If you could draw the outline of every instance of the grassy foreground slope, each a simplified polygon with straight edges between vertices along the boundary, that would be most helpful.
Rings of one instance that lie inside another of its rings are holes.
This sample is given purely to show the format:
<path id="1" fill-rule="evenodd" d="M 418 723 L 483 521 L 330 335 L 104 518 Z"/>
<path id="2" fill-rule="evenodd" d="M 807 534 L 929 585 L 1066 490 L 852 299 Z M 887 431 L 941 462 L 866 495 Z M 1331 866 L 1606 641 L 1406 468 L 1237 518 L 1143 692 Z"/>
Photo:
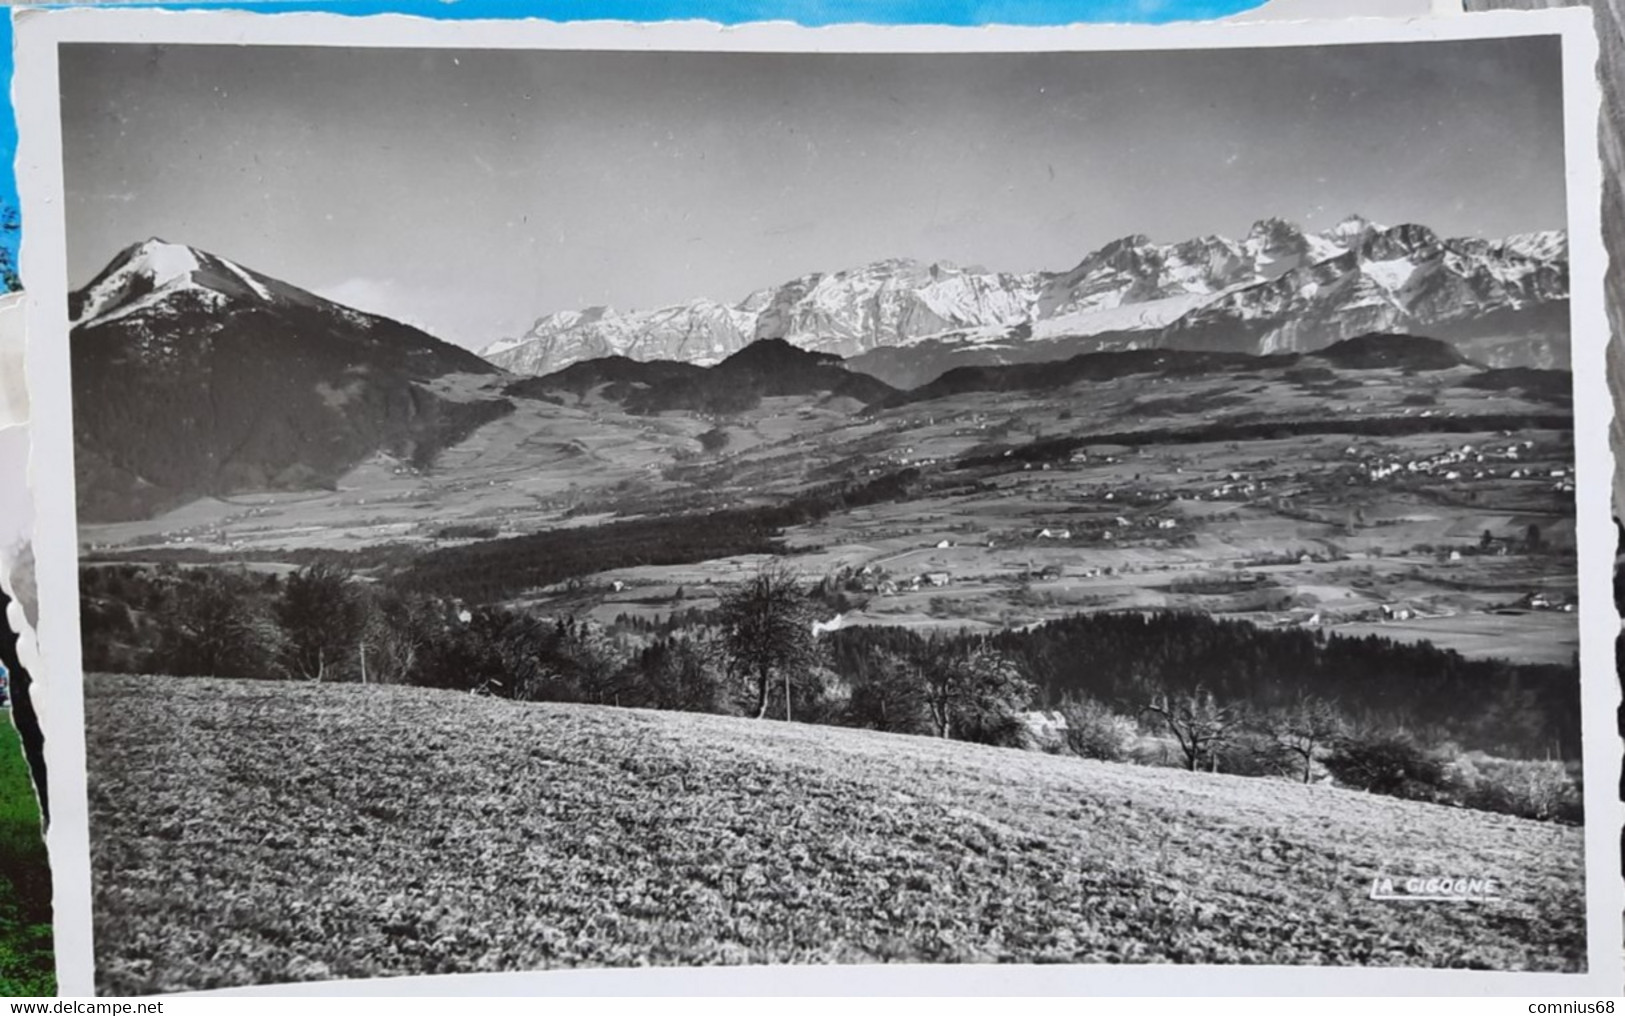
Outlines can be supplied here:
<path id="1" fill-rule="evenodd" d="M 86 683 L 98 989 L 119 995 L 305 979 L 598 965 L 1003 961 L 1354 964 L 1577 970 L 1584 962 L 1581 830 L 1317 787 L 1093 762 L 920 738 L 712 716 L 491 700 L 423 689 L 93 675 Z M 1490 903 L 1383 903 L 1366 898 L 1376 875 L 1473 875 L 1501 880 L 1507 898 Z"/>

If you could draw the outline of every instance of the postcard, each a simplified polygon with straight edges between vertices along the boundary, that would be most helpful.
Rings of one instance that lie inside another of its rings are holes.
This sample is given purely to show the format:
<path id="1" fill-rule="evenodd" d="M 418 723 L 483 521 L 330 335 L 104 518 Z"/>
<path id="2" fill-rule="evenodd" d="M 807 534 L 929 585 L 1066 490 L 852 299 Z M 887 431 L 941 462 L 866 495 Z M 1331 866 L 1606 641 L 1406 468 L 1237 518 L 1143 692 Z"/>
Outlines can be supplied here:
<path id="1" fill-rule="evenodd" d="M 1615 991 L 1621 979 L 1617 703 L 1594 35 L 1584 11 L 1260 24 L 987 29 L 441 22 L 399 17 L 72 10 L 23 12 L 16 22 L 41 658 L 46 669 L 59 975 L 64 991 L 821 991 L 839 965 L 842 991 L 1010 991 L 1009 964 L 1036 991 L 1433 993 Z"/>

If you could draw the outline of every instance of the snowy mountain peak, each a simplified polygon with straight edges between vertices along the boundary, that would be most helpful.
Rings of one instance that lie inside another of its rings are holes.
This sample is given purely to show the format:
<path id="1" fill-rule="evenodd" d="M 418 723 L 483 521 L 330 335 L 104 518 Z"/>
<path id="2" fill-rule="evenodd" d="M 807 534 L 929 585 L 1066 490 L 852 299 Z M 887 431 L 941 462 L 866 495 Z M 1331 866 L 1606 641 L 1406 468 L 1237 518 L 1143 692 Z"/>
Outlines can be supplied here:
<path id="1" fill-rule="evenodd" d="M 816 285 L 822 282 L 840 280 L 874 280 L 884 282 L 921 283 L 938 279 L 966 274 L 964 269 L 948 261 L 925 262 L 911 257 L 891 257 L 871 262 L 856 268 L 836 272 L 824 277 L 811 276 L 807 279 Z"/>
<path id="2" fill-rule="evenodd" d="M 124 248 L 103 270 L 103 276 L 140 277 L 162 284 L 181 274 L 195 270 L 198 263 L 197 252 L 183 245 L 170 243 L 156 236 Z"/>
<path id="3" fill-rule="evenodd" d="M 69 295 L 76 436 L 88 467 L 81 479 L 80 517 L 108 520 L 147 517 L 196 498 L 251 490 L 337 488 L 338 477 L 377 452 L 422 460 L 503 411 L 493 403 L 481 408 L 445 397 L 429 382 L 453 374 L 494 375 L 495 369 L 472 354 L 400 322 L 355 310 L 195 248 L 153 239 L 125 248 L 86 287 Z"/>
<path id="4" fill-rule="evenodd" d="M 1415 224 L 1404 224 L 1390 228 L 1370 230 L 1353 245 L 1358 261 L 1364 263 L 1392 263 L 1402 261 L 1412 265 L 1417 265 L 1438 255 L 1443 247 L 1441 240 L 1431 228 Z"/>
<path id="5" fill-rule="evenodd" d="M 1130 234 L 1109 242 L 1090 257 L 1107 260 L 1128 251 L 1140 250 L 1153 246 L 1153 242 L 1150 237 L 1144 234 Z"/>
<path id="6" fill-rule="evenodd" d="M 202 266 L 202 255 L 192 248 L 153 237 L 124 249 L 83 292 L 72 323 L 78 325 L 101 319 L 154 299 L 160 294 L 194 285 L 193 278 Z"/>
<path id="7" fill-rule="evenodd" d="M 1291 233 L 1298 233 L 1299 229 L 1296 225 L 1278 217 L 1271 217 L 1255 221 L 1248 232 L 1248 238 L 1264 238 Z"/>
<path id="8" fill-rule="evenodd" d="M 1567 257 L 1568 247 L 1566 232 L 1559 230 L 1548 230 L 1531 233 L 1519 234 L 1504 239 L 1503 247 L 1507 252 L 1536 260 L 1547 260 Z"/>
<path id="9" fill-rule="evenodd" d="M 1322 235 L 1331 238 L 1340 238 L 1348 240 L 1354 240 L 1373 230 L 1380 230 L 1384 228 L 1359 214 L 1355 213 L 1347 216 Z"/>
<path id="10" fill-rule="evenodd" d="M 104 324 L 129 317 L 172 317 L 187 310 L 218 310 L 227 306 L 272 305 L 328 308 L 357 322 L 374 317 L 336 304 L 201 249 L 153 237 L 122 250 L 89 284 L 69 296 L 70 325 L 77 328 Z"/>
<path id="11" fill-rule="evenodd" d="M 1273 259 L 1304 254 L 1309 250 L 1308 240 L 1299 226 L 1280 218 L 1269 218 L 1255 222 L 1240 245 L 1248 251 Z"/>
<path id="12" fill-rule="evenodd" d="M 187 273 L 197 270 L 199 266 L 198 253 L 191 248 L 183 245 L 170 243 L 156 236 L 133 246 L 129 260 L 135 270 L 144 271 L 157 281 L 166 282 Z"/>

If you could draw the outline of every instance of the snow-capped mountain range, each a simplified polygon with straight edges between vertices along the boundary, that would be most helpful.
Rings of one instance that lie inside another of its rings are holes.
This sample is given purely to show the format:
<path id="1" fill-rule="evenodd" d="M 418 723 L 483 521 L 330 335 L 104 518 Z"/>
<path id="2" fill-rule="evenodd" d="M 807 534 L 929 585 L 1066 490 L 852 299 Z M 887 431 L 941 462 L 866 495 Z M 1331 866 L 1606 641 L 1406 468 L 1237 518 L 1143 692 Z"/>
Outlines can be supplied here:
<path id="1" fill-rule="evenodd" d="M 1060 358 L 1093 349 L 1159 346 L 1261 352 L 1310 350 L 1371 331 L 1443 334 L 1496 365 L 1566 366 L 1567 247 L 1565 234 L 1554 230 L 1493 240 L 1441 238 L 1422 225 L 1385 227 L 1353 215 L 1330 230 L 1312 234 L 1277 218 L 1260 221 L 1240 241 L 1213 235 L 1165 245 L 1140 234 L 1112 241 L 1065 272 L 1008 273 L 904 259 L 885 260 L 843 271 L 809 275 L 753 293 L 732 306 L 704 299 L 649 311 L 618 312 L 602 307 L 552 314 L 537 321 L 525 335 L 493 343 L 481 355 L 518 373 L 545 374 L 577 362 L 609 355 L 713 364 L 757 339 L 784 339 L 803 348 L 855 358 L 854 366 L 902 386 L 922 383 L 947 366 Z"/>

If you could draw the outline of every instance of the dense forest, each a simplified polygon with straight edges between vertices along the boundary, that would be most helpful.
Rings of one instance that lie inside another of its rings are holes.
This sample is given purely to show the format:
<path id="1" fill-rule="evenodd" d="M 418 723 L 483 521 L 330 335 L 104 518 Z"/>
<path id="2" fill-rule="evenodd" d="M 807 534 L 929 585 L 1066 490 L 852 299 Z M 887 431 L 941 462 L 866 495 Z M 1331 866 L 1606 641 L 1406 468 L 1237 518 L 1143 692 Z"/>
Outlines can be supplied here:
<path id="1" fill-rule="evenodd" d="M 1070 699 L 1089 698 L 1127 712 L 1158 692 L 1187 693 L 1201 688 L 1224 700 L 1271 710 L 1312 694 L 1336 702 L 1351 721 L 1407 728 L 1474 749 L 1513 756 L 1578 758 L 1580 741 L 1580 693 L 1577 666 L 1524 665 L 1495 660 L 1470 660 L 1427 643 L 1402 643 L 1374 636 L 1353 638 L 1298 629 L 1274 630 L 1190 612 L 1113 612 L 1080 615 L 991 636 L 992 645 L 1013 660 L 1035 687 L 1034 705 L 1055 709 Z M 907 653 L 922 637 L 906 629 L 854 628 L 830 634 L 837 671 L 853 680 L 864 680 L 876 647 Z"/>
<path id="2" fill-rule="evenodd" d="M 839 482 L 798 495 L 781 504 L 668 515 L 612 522 L 596 526 L 561 529 L 440 549 L 413 558 L 389 581 L 411 592 L 460 598 L 475 603 L 495 602 L 575 577 L 626 567 L 691 563 L 736 555 L 781 553 L 783 529 L 812 522 L 842 510 L 907 498 L 917 493 L 922 474 L 910 467 L 853 486 Z"/>
<path id="3" fill-rule="evenodd" d="M 1116 703 L 1139 702 L 1153 686 L 1183 693 L 1202 686 L 1220 698 L 1272 708 L 1311 694 L 1341 703 L 1344 711 L 1359 722 L 1406 727 L 1497 754 L 1578 758 L 1580 742 L 1580 690 L 1577 666 L 1514 664 L 1498 660 L 1469 659 L 1426 642 L 1397 642 L 1377 636 L 1350 637 L 1303 629 L 1266 630 L 1242 620 L 1221 620 L 1194 613 L 1102 613 L 1076 616 L 1044 624 L 1033 630 L 996 635 L 993 644 L 1016 659 L 1051 704 L 1080 695 Z"/>
<path id="4" fill-rule="evenodd" d="M 1302 420 L 1253 419 L 1220 421 L 1187 428 L 1162 428 L 1042 439 L 1011 446 L 1000 445 L 976 450 L 956 461 L 960 469 L 973 469 L 1020 463 L 1064 462 L 1075 452 L 1091 445 L 1173 445 L 1282 439 L 1301 436 L 1336 435 L 1379 437 L 1400 437 L 1418 434 L 1542 430 L 1573 430 L 1572 414 L 1501 414 L 1450 416 L 1412 416 L 1357 418 L 1334 417 Z"/>
<path id="5" fill-rule="evenodd" d="M 1337 380 L 1333 367 L 1348 370 L 1397 368 L 1413 372 L 1435 371 L 1471 365 L 1451 344 L 1435 339 L 1405 335 L 1370 334 L 1338 342 L 1318 352 L 1262 354 L 1178 349 L 1127 349 L 1083 353 L 1065 360 L 951 367 L 926 384 L 892 395 L 879 405 L 887 408 L 970 392 L 991 391 L 1043 391 L 1083 382 L 1105 382 L 1138 375 L 1167 378 L 1280 371 L 1290 380 Z M 1455 383 L 1465 387 L 1488 389 L 1520 388 L 1549 401 L 1569 401 L 1572 396 L 1572 375 L 1568 371 L 1519 368 L 1482 370 Z"/>
<path id="6" fill-rule="evenodd" d="M 1048 390 L 1082 382 L 1102 382 L 1138 375 L 1173 377 L 1250 370 L 1284 369 L 1298 363 L 1302 356 L 1293 353 L 1256 356 L 1250 354 L 1166 349 L 1131 349 L 1085 353 L 1066 360 L 993 365 L 973 365 L 952 368 L 928 383 L 895 395 L 882 404 L 888 407 L 926 401 L 969 392 L 994 391 Z"/>
<path id="7" fill-rule="evenodd" d="M 392 587 L 420 594 L 457 598 L 472 603 L 498 602 L 540 587 L 617 568 L 692 563 L 726 556 L 783 552 L 782 530 L 815 521 L 842 510 L 921 496 L 928 479 L 911 466 L 859 482 L 848 476 L 805 491 L 777 504 L 699 511 L 676 511 L 594 525 L 497 538 L 493 530 L 452 525 L 441 529 L 442 538 L 473 538 L 476 542 L 425 551 L 417 544 L 385 542 L 353 550 L 308 547 L 273 550 L 242 550 L 226 554 L 207 548 L 167 547 L 85 555 L 98 567 L 141 562 L 207 566 L 264 564 L 325 565 L 371 574 Z M 947 490 L 976 489 L 962 480 L 948 479 Z"/>

